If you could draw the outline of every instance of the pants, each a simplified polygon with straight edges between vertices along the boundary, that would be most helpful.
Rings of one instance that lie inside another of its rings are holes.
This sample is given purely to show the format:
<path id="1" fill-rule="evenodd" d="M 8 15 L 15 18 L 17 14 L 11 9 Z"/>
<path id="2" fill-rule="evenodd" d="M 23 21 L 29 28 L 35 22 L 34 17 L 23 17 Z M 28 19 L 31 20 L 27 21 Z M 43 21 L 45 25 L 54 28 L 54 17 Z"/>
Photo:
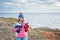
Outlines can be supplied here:
<path id="1" fill-rule="evenodd" d="M 25 38 L 16 38 L 16 40 L 28 40 L 28 37 L 23 37 Z"/>

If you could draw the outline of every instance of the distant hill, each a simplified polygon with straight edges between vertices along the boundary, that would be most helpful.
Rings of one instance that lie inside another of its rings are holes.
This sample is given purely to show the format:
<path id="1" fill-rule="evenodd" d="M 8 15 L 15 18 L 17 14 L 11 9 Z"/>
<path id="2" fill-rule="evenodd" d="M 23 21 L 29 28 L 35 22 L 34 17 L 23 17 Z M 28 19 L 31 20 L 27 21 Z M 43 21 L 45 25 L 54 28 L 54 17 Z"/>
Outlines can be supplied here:
<path id="1" fill-rule="evenodd" d="M 60 40 L 60 30 L 58 29 L 45 28 L 41 27 L 42 28 L 37 28 L 33 29 L 31 27 L 28 33 L 29 39 L 30 40 Z M 17 19 L 12 18 L 8 18 L 0 17 L 0 40 L 15 40 L 15 32 L 12 31 L 13 24 L 15 23 Z"/>
<path id="2" fill-rule="evenodd" d="M 3 26 L 8 26 L 12 27 L 14 23 L 15 23 L 17 19 L 12 18 L 8 18 L 0 17 L 0 27 Z"/>

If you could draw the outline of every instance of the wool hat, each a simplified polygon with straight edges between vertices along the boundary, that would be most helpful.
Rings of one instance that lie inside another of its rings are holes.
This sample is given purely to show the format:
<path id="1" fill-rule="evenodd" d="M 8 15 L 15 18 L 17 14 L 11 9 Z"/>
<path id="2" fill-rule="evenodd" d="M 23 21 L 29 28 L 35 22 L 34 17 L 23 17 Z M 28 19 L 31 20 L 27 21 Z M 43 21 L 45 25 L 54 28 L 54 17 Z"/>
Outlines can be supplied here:
<path id="1" fill-rule="evenodd" d="M 23 13 L 24 12 L 20 12 L 18 18 L 19 19 L 20 18 L 24 18 Z"/>

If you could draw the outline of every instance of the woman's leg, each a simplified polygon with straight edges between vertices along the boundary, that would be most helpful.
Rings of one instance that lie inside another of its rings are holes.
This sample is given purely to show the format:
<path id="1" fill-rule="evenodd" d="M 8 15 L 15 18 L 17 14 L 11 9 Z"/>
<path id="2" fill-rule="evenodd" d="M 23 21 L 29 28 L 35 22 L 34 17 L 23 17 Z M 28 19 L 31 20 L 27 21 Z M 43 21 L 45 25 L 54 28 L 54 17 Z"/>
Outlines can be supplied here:
<path id="1" fill-rule="evenodd" d="M 24 37 L 23 40 L 28 40 L 28 37 Z"/>
<path id="2" fill-rule="evenodd" d="M 21 38 L 16 38 L 16 40 L 24 40 Z"/>

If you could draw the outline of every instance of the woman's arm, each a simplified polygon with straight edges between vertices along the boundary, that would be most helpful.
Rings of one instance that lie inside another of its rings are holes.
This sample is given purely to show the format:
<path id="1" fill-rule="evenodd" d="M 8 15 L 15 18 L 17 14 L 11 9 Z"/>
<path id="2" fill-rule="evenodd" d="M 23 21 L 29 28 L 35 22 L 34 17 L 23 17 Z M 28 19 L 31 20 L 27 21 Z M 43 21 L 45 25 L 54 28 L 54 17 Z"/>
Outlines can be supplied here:
<path id="1" fill-rule="evenodd" d="M 18 24 L 16 22 L 13 26 L 12 30 L 13 30 L 15 33 L 17 29 L 18 30 L 19 29 L 14 27 Z"/>

